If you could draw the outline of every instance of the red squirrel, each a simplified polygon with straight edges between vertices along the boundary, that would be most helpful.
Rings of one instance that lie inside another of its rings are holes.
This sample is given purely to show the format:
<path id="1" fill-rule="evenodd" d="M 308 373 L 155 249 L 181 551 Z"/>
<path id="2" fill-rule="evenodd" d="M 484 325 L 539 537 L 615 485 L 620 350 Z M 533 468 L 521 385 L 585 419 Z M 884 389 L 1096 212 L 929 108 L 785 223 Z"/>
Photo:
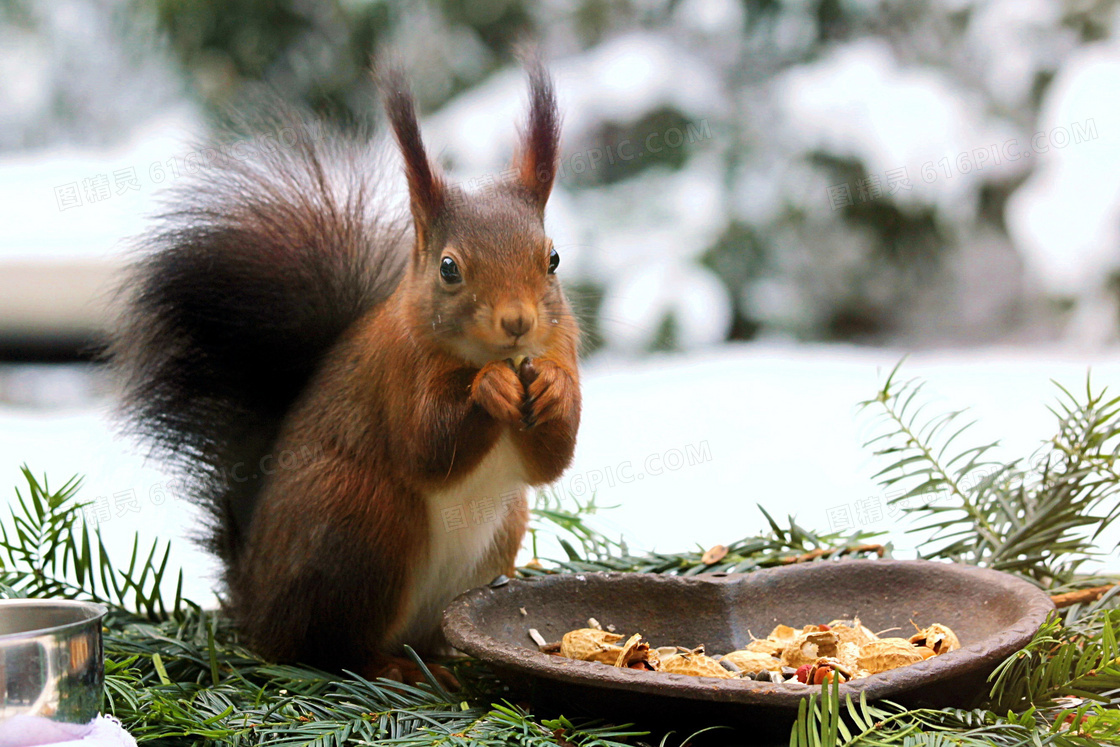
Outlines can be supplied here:
<path id="1" fill-rule="evenodd" d="M 529 114 L 511 171 L 479 193 L 466 193 L 448 182 L 424 151 L 412 97 L 400 72 L 392 69 L 380 80 L 385 107 L 405 168 L 411 217 L 389 208 L 376 172 L 377 146 L 340 134 L 259 151 L 251 160 L 227 156 L 171 192 L 170 208 L 148 236 L 124 286 L 125 310 L 109 355 L 123 376 L 124 411 L 133 428 L 183 469 L 191 498 L 208 510 L 206 541 L 223 562 L 225 603 L 250 646 L 270 659 L 375 675 L 401 664 L 405 644 L 425 656 L 446 652 L 439 628 L 442 610 L 457 594 L 512 571 L 528 520 L 526 488 L 556 480 L 572 459 L 580 417 L 577 325 L 556 274 L 560 256 L 544 231 L 543 217 L 558 165 L 559 119 L 552 82 L 540 64 L 529 64 Z"/>

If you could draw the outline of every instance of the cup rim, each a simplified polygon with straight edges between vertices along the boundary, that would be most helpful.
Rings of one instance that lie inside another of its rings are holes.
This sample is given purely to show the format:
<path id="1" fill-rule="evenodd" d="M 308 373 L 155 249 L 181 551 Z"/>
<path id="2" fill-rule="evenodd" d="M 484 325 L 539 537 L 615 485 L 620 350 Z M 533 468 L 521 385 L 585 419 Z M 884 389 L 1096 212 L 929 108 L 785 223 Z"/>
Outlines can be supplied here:
<path id="1" fill-rule="evenodd" d="M 56 625 L 0 635 L 0 642 L 24 638 L 29 638 L 61 632 L 99 622 L 108 612 L 107 606 L 101 603 L 62 599 L 18 598 L 13 599 L 0 599 L 0 616 L 6 608 L 19 607 L 58 607 L 82 610 L 86 613 L 81 619 Z M 100 633 L 100 623 L 97 628 Z"/>

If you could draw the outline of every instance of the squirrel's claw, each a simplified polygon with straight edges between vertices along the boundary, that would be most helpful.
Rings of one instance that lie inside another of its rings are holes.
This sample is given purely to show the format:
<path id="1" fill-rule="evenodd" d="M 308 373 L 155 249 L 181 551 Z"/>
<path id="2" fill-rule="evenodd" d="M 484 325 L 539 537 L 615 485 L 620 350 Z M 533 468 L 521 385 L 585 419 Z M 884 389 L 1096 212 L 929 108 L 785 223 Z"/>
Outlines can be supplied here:
<path id="1" fill-rule="evenodd" d="M 523 404 L 521 409 L 523 414 L 522 422 L 524 431 L 532 428 L 538 423 L 538 418 L 534 409 L 538 396 L 530 393 L 532 385 L 539 378 L 539 369 L 532 359 L 524 359 L 518 370 L 518 377 L 525 391 Z"/>
<path id="2" fill-rule="evenodd" d="M 523 363 L 519 378 L 525 387 L 525 394 L 522 410 L 524 414 L 523 423 L 527 429 L 563 416 L 571 401 L 569 388 L 573 385 L 569 376 L 561 367 L 548 360 L 538 360 L 532 365 L 528 376 L 525 367 L 530 366 L 530 360 Z"/>

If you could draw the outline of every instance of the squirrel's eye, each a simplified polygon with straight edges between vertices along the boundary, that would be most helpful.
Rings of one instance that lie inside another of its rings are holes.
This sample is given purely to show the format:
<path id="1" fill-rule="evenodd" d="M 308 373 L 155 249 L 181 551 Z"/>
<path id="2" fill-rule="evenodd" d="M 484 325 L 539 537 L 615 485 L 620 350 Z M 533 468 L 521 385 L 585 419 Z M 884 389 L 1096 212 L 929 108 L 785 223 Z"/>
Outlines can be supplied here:
<path id="1" fill-rule="evenodd" d="M 453 284 L 462 282 L 462 277 L 459 269 L 455 261 L 450 256 L 444 256 L 441 261 L 440 268 L 440 274 L 443 281 L 449 284 Z"/>
<path id="2" fill-rule="evenodd" d="M 552 248 L 550 253 L 549 266 L 548 274 L 554 274 L 558 266 L 560 260 L 559 255 L 555 248 Z"/>

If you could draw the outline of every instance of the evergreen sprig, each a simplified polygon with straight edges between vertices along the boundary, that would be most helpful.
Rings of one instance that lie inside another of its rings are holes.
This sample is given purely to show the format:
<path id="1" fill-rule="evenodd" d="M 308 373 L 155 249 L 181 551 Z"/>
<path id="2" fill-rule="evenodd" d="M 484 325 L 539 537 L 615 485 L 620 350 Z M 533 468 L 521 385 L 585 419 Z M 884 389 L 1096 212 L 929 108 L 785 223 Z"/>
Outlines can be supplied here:
<path id="1" fill-rule="evenodd" d="M 1095 390 L 1088 380 L 1082 400 L 1060 387 L 1059 403 L 1051 409 L 1058 421 L 1055 436 L 1030 458 L 1001 462 L 993 457 L 998 441 L 961 447 L 957 444 L 975 422 L 962 420 L 963 409 L 927 418 L 922 382 L 897 380 L 897 365 L 875 398 L 861 404 L 877 408 L 885 431 L 865 444 L 887 463 L 875 476 L 889 493 L 888 500 L 924 522 L 911 531 L 927 534 L 922 557 L 946 559 L 1018 573 L 1047 586 L 1072 581 L 1081 565 L 1098 555 L 1097 539 L 1120 513 L 1120 482 L 1114 469 L 1120 442 L 1120 397 L 1108 397 L 1106 389 Z"/>
<path id="2" fill-rule="evenodd" d="M 798 562 L 807 553 L 812 553 L 815 559 L 831 560 L 843 555 L 872 553 L 882 556 L 889 555 L 892 546 L 868 544 L 881 533 L 858 531 L 846 534 L 841 532 L 817 533 L 800 526 L 792 515 L 787 518 L 787 526 L 780 525 L 762 506 L 758 507 L 770 527 L 769 531 L 735 541 L 726 546 L 726 554 L 714 562 L 705 562 L 705 547 L 678 553 L 631 553 L 625 543 L 606 537 L 590 526 L 580 504 L 576 504 L 576 511 L 550 506 L 545 509 L 534 509 L 535 532 L 554 531 L 567 557 L 549 560 L 547 567 L 536 562 L 518 569 L 524 575 L 540 575 L 561 572 L 597 572 L 604 571 L 650 573 L 688 576 L 699 573 L 746 572 Z"/>
<path id="3" fill-rule="evenodd" d="M 183 603 L 181 595 L 183 574 L 179 570 L 173 600 L 164 600 L 165 581 L 170 559 L 170 544 L 153 538 L 145 553 L 138 533 L 134 538 L 131 556 L 126 567 L 113 561 L 104 543 L 99 529 L 90 527 L 84 519 L 85 504 L 75 498 L 82 481 L 75 476 L 54 491 L 50 490 L 46 477 L 40 482 L 25 464 L 21 469 L 27 487 L 25 493 L 16 488 L 16 501 L 10 505 L 8 521 L 0 523 L 0 597 L 40 597 L 79 598 L 138 611 L 153 621 L 179 616 Z"/>

